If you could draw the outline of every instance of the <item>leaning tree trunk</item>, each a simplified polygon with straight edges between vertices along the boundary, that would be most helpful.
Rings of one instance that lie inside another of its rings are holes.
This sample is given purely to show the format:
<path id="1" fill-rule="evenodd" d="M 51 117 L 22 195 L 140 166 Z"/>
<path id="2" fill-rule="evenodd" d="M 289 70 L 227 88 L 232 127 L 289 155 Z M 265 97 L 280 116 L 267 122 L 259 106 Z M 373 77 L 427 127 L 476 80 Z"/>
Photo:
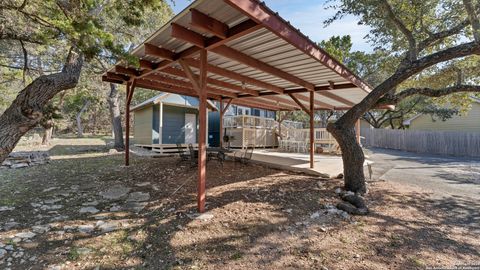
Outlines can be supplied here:
<path id="1" fill-rule="evenodd" d="M 116 85 L 111 83 L 109 88 L 111 89 L 107 100 L 109 104 L 109 108 L 110 116 L 114 137 L 114 148 L 117 150 L 124 150 L 125 146 L 124 144 L 122 126 L 120 109 L 119 98 L 119 93 L 117 89 Z"/>
<path id="2" fill-rule="evenodd" d="M 327 129 L 334 137 L 337 141 L 341 149 L 344 171 L 344 181 L 345 189 L 351 191 L 362 194 L 366 193 L 367 190 L 365 180 L 363 168 L 364 160 L 364 156 L 363 151 L 356 138 L 355 127 L 353 126 L 344 126 L 336 125 L 333 123 L 327 124 Z"/>
<path id="3" fill-rule="evenodd" d="M 76 117 L 77 129 L 77 137 L 81 138 L 82 136 L 83 138 L 83 128 L 81 118 L 82 115 L 88 107 L 91 101 L 87 100 L 82 107 L 78 113 Z"/>
<path id="4" fill-rule="evenodd" d="M 83 56 L 71 50 L 70 50 L 65 64 L 61 72 L 53 74 L 40 76 L 31 83 L 20 92 L 10 106 L 0 117 L 0 163 L 2 163 L 14 148 L 22 136 L 31 129 L 38 125 L 42 118 L 44 106 L 58 93 L 64 90 L 70 89 L 76 86 L 80 75 L 83 63 Z"/>

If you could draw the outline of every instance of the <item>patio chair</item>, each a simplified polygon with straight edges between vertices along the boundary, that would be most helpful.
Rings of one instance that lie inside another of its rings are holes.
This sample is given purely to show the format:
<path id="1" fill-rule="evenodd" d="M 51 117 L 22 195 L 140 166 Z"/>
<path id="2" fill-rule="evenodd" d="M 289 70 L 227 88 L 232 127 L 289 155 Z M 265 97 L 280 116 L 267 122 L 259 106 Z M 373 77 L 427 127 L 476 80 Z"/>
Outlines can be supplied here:
<path id="1" fill-rule="evenodd" d="M 186 161 L 190 161 L 190 155 L 186 152 L 181 143 L 178 143 L 176 144 L 178 152 L 180 157 L 180 161 L 178 163 L 184 162 Z"/>
<path id="2" fill-rule="evenodd" d="M 195 150 L 192 144 L 191 143 L 189 144 L 188 145 L 190 155 L 191 165 L 193 167 L 197 165 L 197 162 L 196 162 L 198 158 L 198 151 L 195 151 Z"/>
<path id="3" fill-rule="evenodd" d="M 242 152 L 243 151 L 235 152 L 234 154 L 234 158 L 235 162 L 237 160 L 244 164 L 248 163 L 251 159 L 253 155 L 253 150 L 254 152 L 255 147 L 253 144 L 249 144 L 246 149 Z M 238 152 L 239 154 L 240 152 L 239 156 L 236 156 Z"/>

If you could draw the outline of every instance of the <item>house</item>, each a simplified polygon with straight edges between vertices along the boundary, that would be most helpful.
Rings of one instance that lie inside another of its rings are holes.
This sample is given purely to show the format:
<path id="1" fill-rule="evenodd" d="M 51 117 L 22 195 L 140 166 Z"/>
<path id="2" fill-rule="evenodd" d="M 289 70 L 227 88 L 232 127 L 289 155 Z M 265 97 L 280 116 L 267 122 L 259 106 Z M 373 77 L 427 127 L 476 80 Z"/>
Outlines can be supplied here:
<path id="1" fill-rule="evenodd" d="M 198 108 L 199 102 L 197 98 L 182 95 L 166 93 L 162 93 L 133 107 L 131 110 L 134 114 L 134 143 L 137 145 L 151 148 L 159 152 L 164 152 L 163 150 L 175 148 L 177 143 L 186 144 L 197 144 Z M 209 102 L 207 108 L 214 111 L 217 110 L 213 103 Z"/>
<path id="2" fill-rule="evenodd" d="M 276 113 L 272 111 L 261 109 L 252 108 L 238 105 L 230 105 L 225 113 L 224 117 L 243 115 L 248 115 L 266 118 L 275 119 Z M 211 146 L 220 146 L 220 114 L 216 111 L 211 111 L 208 116 L 208 144 Z M 218 109 L 220 106 L 219 102 L 214 102 Z"/>
<path id="3" fill-rule="evenodd" d="M 440 119 L 436 119 L 436 117 L 428 114 L 418 114 L 413 117 L 409 119 L 404 121 L 403 124 L 411 130 L 424 130 L 447 131 L 455 131 L 476 132 L 480 132 L 480 99 L 472 97 L 472 101 L 471 108 L 466 114 L 459 115 L 455 115 L 451 118 L 444 121 Z"/>

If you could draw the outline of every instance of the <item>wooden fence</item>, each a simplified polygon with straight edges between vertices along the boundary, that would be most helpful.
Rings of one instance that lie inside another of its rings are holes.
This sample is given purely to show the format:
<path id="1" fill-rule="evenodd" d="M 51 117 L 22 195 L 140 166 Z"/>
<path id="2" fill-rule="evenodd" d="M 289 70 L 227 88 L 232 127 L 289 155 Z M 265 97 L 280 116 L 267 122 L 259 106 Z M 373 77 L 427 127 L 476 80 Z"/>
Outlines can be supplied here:
<path id="1" fill-rule="evenodd" d="M 480 157 L 480 132 L 425 131 L 405 130 L 373 129 L 362 129 L 361 133 L 363 145 L 369 147 L 375 147 L 401 150 L 413 152 L 460 156 Z"/>

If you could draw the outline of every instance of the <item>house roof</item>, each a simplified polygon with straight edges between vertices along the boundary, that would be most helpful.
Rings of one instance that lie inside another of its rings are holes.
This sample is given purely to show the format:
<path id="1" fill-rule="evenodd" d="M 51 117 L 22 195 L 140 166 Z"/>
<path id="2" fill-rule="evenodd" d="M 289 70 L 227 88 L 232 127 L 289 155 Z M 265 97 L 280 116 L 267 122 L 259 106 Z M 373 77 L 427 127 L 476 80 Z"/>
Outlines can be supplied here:
<path id="1" fill-rule="evenodd" d="M 199 96 L 188 78 L 194 76 L 199 76 L 200 62 L 198 55 L 203 49 L 208 51 L 207 66 L 207 95 L 209 99 L 233 99 L 232 104 L 272 110 L 296 110 L 308 107 L 310 92 L 315 92 L 314 109 L 340 110 L 349 108 L 358 103 L 371 91 L 371 87 L 323 50 L 315 43 L 258 0 L 197 0 L 157 31 L 131 53 L 141 60 L 139 68 L 121 61 L 101 78 L 105 81 L 124 84 L 136 79 L 136 86 L 151 89 L 193 96 Z M 194 75 L 185 70 L 186 64 Z"/>
<path id="2" fill-rule="evenodd" d="M 174 94 L 166 93 L 162 93 L 158 95 L 146 100 L 143 102 L 131 108 L 130 111 L 134 111 L 142 109 L 152 105 L 161 103 L 173 106 L 178 106 L 198 109 L 198 99 L 191 97 Z M 219 110 L 215 106 L 211 101 L 207 100 L 207 106 L 209 110 L 215 111 Z"/>

